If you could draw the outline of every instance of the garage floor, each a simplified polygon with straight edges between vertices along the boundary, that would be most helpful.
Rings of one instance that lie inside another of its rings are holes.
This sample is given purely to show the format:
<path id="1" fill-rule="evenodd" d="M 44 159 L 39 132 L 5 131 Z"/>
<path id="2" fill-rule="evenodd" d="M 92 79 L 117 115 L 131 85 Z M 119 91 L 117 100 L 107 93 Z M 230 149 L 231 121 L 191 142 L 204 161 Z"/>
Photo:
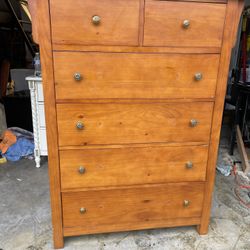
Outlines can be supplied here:
<path id="1" fill-rule="evenodd" d="M 114 249 L 119 250 L 132 250 L 136 249 L 140 250 L 155 249 L 164 250 L 183 249 L 188 250 L 199 249 L 228 250 L 233 249 L 246 250 L 250 250 L 250 210 L 241 205 L 234 195 L 234 179 L 232 176 L 226 177 L 217 172 L 215 192 L 213 201 L 212 216 L 209 232 L 207 236 L 199 236 L 194 227 L 177 228 L 118 233 L 67 238 L 65 242 L 65 249 L 80 250 L 105 249 L 110 250 Z M 15 163 L 9 163 L 0 165 L 0 249 L 7 250 L 48 250 L 53 249 L 52 244 L 51 220 L 49 194 L 48 175 L 47 162 L 45 161 L 40 169 L 36 169 L 33 161 L 25 160 Z M 226 151 L 225 146 L 222 141 L 222 150 Z"/>

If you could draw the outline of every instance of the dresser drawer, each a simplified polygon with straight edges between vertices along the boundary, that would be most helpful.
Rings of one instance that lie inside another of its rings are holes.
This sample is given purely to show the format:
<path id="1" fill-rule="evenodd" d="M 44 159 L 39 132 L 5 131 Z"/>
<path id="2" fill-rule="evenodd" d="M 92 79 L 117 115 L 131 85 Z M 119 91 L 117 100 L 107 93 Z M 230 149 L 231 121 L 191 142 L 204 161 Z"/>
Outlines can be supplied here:
<path id="1" fill-rule="evenodd" d="M 93 191 L 88 191 L 69 193 L 62 193 L 63 217 L 64 230 L 72 228 L 82 227 L 82 233 L 105 232 L 129 229 L 130 224 L 136 225 L 138 230 L 147 222 L 148 228 L 153 227 L 158 223 L 174 218 L 181 218 L 200 217 L 201 215 L 204 192 L 204 183 L 197 183 L 191 183 L 187 184 L 183 183 L 175 184 L 150 185 L 145 187 L 130 187 L 118 189 L 114 189 Z"/>
<path id="2" fill-rule="evenodd" d="M 225 15 L 226 11 L 226 5 L 224 4 L 207 3 L 187 2 L 176 1 L 146 0 L 145 15 L 144 46 L 170 46 L 181 47 L 185 46 L 190 47 L 221 47 Z"/>
<path id="3" fill-rule="evenodd" d="M 51 7 L 52 31 L 52 37 L 53 43 L 62 44 L 75 44 L 98 45 L 138 45 L 139 13 L 139 0 L 126 0 L 128 1 L 120 0 L 104 0 L 100 1 L 96 0 L 83 0 L 65 1 L 62 4 L 62 0 L 51 0 L 50 3 Z"/>
<path id="4" fill-rule="evenodd" d="M 205 181 L 208 149 L 208 146 L 185 146 L 181 147 L 157 146 L 138 147 L 105 148 L 78 150 L 68 150 L 60 151 L 60 161 L 61 185 L 62 189 L 79 188 L 94 187 L 111 186 L 130 185 L 152 183 L 177 182 L 188 181 Z"/>
<path id="5" fill-rule="evenodd" d="M 184 142 L 188 141 L 195 142 L 203 142 L 207 143 L 209 141 L 213 104 L 212 102 L 190 102 L 180 103 L 177 102 L 173 103 L 110 103 L 88 104 L 57 104 L 57 110 L 59 141 L 59 146 L 73 145 L 104 144 L 119 144 L 142 143 L 165 142 Z M 196 126 L 196 120 L 198 123 Z M 192 120 L 193 126 L 191 125 Z"/>
<path id="6" fill-rule="evenodd" d="M 194 55 L 190 54 L 186 55 L 176 54 L 147 54 L 113 53 L 84 53 L 58 52 L 54 54 L 55 70 L 56 92 L 57 99 L 105 98 L 204 98 L 213 98 L 215 94 L 216 85 L 219 60 L 219 55 Z M 201 72 L 203 79 L 199 80 L 194 77 Z M 77 72 L 81 75 L 80 80 L 76 80 L 74 77 Z"/>

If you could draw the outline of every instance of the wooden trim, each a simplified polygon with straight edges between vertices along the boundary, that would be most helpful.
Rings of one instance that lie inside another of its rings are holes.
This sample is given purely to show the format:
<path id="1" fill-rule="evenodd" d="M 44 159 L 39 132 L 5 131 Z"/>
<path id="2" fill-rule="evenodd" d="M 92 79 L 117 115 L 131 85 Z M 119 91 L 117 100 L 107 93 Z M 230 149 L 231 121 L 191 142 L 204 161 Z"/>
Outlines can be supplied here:
<path id="1" fill-rule="evenodd" d="M 123 53 L 169 53 L 190 54 L 218 54 L 222 51 L 220 47 L 154 47 L 146 46 L 148 47 L 126 46 L 88 46 L 84 45 L 62 44 L 53 44 L 53 50 L 57 52 L 61 51 L 82 52 L 102 52 Z"/>
<path id="2" fill-rule="evenodd" d="M 133 102 L 133 104 L 146 103 L 176 103 L 183 102 L 181 103 L 206 102 L 214 102 L 214 98 L 206 98 L 188 99 L 178 98 L 174 98 L 172 99 L 60 99 L 56 100 L 56 103 L 59 104 L 69 103 L 74 104 L 74 103 L 79 104 L 101 104 L 99 103 L 108 104 L 119 104 L 124 103 L 124 104 Z"/>
<path id="3" fill-rule="evenodd" d="M 65 150 L 78 150 L 105 149 L 112 149 L 127 148 L 131 148 L 150 147 L 177 147 L 184 146 L 182 147 L 189 146 L 208 146 L 208 143 L 204 142 L 173 142 L 167 143 L 161 142 L 157 143 L 153 142 L 151 142 L 146 144 L 144 143 L 122 144 L 112 144 L 102 145 L 98 144 L 86 145 L 81 145 L 77 146 L 75 145 L 63 146 L 59 146 L 59 149 L 60 151 Z"/>
<path id="4" fill-rule="evenodd" d="M 226 91 L 228 76 L 228 71 L 230 62 L 231 54 L 231 50 L 233 46 L 234 37 L 235 33 L 233 27 L 235 20 L 234 18 L 237 12 L 238 1 L 233 0 L 229 0 L 227 8 L 227 12 L 225 22 L 225 26 L 223 38 L 223 43 L 221 56 L 219 70 L 215 101 L 213 118 L 212 121 L 211 138 L 209 152 L 207 172 L 207 179 L 205 187 L 205 191 L 206 195 L 204 200 L 203 209 L 201 220 L 201 223 L 198 227 L 198 232 L 201 234 L 207 234 L 209 225 L 212 197 L 214 185 L 215 173 L 217 158 L 217 154 L 218 150 L 221 127 L 224 104 L 224 99 Z"/>
<path id="5" fill-rule="evenodd" d="M 154 221 L 154 229 L 157 228 L 162 228 L 184 226 L 190 226 L 200 224 L 200 219 L 199 217 L 197 218 L 180 218 L 157 221 Z M 144 229 L 151 229 L 151 227 L 149 227 L 147 221 L 143 224 L 141 223 L 139 228 L 137 224 L 130 224 L 126 226 L 122 225 L 122 227 L 117 227 L 116 229 L 112 229 L 112 232 L 127 231 L 137 230 Z M 64 236 L 72 236 L 81 235 L 83 230 L 85 231 L 83 227 L 76 227 L 72 228 L 64 228 Z M 109 233 L 106 231 L 99 231 L 98 233 Z M 90 231 L 89 230 L 89 234 L 95 233 L 95 234 L 98 232 L 94 231 L 95 232 Z"/>
<path id="6" fill-rule="evenodd" d="M 46 123 L 47 136 L 49 169 L 50 186 L 50 190 L 52 214 L 53 229 L 54 243 L 55 248 L 63 248 L 63 236 L 62 213 L 61 201 L 60 184 L 59 156 L 58 147 L 58 142 L 57 121 L 56 114 L 55 93 L 54 84 L 53 61 L 51 38 L 50 21 L 49 0 L 39 1 L 30 0 L 29 2 L 33 7 L 32 12 L 32 16 L 36 23 L 35 26 L 38 24 L 42 24 L 42 28 L 39 28 L 39 40 L 37 33 L 35 34 L 36 38 L 40 43 L 40 49 L 42 69 L 47 69 L 43 71 L 43 84 L 45 105 Z M 38 31 L 36 27 L 35 32 Z"/>
<path id="7" fill-rule="evenodd" d="M 134 189 L 139 188 L 153 188 L 162 186 L 164 184 L 165 186 L 170 185 L 189 185 L 190 183 L 203 184 L 205 183 L 201 181 L 188 182 L 190 181 L 187 182 L 180 182 L 174 183 L 170 182 L 164 183 L 146 184 L 128 185 L 122 186 L 116 186 L 98 187 L 89 187 L 83 188 L 67 189 L 62 190 L 62 193 L 69 193 L 69 191 L 72 192 L 76 192 L 93 191 L 109 190 L 126 189 L 130 189 L 133 187 Z"/>
<path id="8" fill-rule="evenodd" d="M 61 190 L 62 194 L 65 193 L 83 192 L 88 191 L 94 191 L 111 190 L 123 189 L 134 188 L 139 188 L 137 187 L 143 188 L 152 187 L 152 189 L 154 185 L 159 185 L 157 186 L 169 184 L 178 185 L 185 183 L 183 182 L 177 181 L 172 181 L 170 182 L 159 182 L 156 184 L 152 183 L 148 184 L 130 185 L 122 186 L 116 185 L 102 186 L 96 187 L 70 188 L 66 188 Z M 186 183 L 191 184 L 195 184 L 202 181 L 187 181 L 189 182 L 185 182 Z"/>
<path id="9" fill-rule="evenodd" d="M 144 33 L 144 20 L 145 14 L 144 10 L 145 6 L 145 0 L 140 0 L 140 12 L 139 19 L 140 17 L 139 22 L 139 46 L 142 46 L 143 45 Z"/>
<path id="10" fill-rule="evenodd" d="M 237 125 L 236 128 L 236 137 L 238 149 L 239 153 L 241 157 L 242 164 L 243 170 L 246 174 L 250 172 L 250 166 L 247 154 L 246 152 L 244 143 L 242 139 L 242 136 L 239 125 Z"/>
<path id="11" fill-rule="evenodd" d="M 162 143 L 138 144 L 129 144 L 111 145 L 95 145 L 77 146 L 62 146 L 61 145 L 60 150 L 79 150 L 83 149 L 83 150 L 102 149 L 108 149 L 127 148 L 134 148 L 153 147 L 177 147 L 181 146 L 183 147 L 196 146 L 200 146 L 207 147 L 208 145 L 203 143 L 195 142 L 185 142 L 183 143 Z"/>

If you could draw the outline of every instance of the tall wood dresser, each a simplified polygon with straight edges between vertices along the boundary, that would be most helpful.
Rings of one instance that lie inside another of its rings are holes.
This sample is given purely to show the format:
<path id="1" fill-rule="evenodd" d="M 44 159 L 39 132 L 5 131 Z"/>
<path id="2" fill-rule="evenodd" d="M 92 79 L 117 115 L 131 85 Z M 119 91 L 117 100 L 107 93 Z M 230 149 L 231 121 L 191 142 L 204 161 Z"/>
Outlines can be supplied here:
<path id="1" fill-rule="evenodd" d="M 30 0 L 34 38 L 40 45 L 42 62 L 48 147 L 52 213 L 55 248 L 63 247 L 63 237 L 76 235 L 177 226 L 196 225 L 200 234 L 206 234 L 208 230 L 211 201 L 213 189 L 218 146 L 231 49 L 233 46 L 243 1 L 239 0 L 188 0 L 178 1 L 156 0 L 77 0 L 73 1 L 53 0 Z"/>

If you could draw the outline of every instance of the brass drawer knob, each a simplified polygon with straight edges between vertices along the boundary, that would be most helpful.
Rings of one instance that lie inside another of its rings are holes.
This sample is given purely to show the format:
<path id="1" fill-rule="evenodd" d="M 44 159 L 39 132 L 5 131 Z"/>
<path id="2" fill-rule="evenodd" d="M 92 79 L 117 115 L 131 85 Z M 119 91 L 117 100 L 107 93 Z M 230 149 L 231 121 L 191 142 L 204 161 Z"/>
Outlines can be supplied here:
<path id="1" fill-rule="evenodd" d="M 191 119 L 190 122 L 190 126 L 192 127 L 196 127 L 198 125 L 198 121 L 195 119 Z"/>
<path id="2" fill-rule="evenodd" d="M 80 166 L 78 171 L 79 171 L 80 174 L 84 174 L 86 170 L 85 167 L 81 166 Z"/>
<path id="3" fill-rule="evenodd" d="M 76 128 L 80 130 L 84 129 L 84 124 L 82 122 L 78 121 L 76 124 Z"/>
<path id="4" fill-rule="evenodd" d="M 80 213 L 83 214 L 87 212 L 86 208 L 82 207 L 80 209 Z"/>
<path id="5" fill-rule="evenodd" d="M 189 169 L 193 168 L 193 163 L 190 161 L 189 160 L 186 164 L 186 168 Z"/>
<path id="6" fill-rule="evenodd" d="M 92 18 L 92 23 L 95 25 L 99 25 L 101 21 L 101 17 L 97 15 L 94 15 Z"/>
<path id="7" fill-rule="evenodd" d="M 197 72 L 194 77 L 196 81 L 198 81 L 202 80 L 203 77 L 202 73 L 198 72 Z"/>
<path id="8" fill-rule="evenodd" d="M 183 28 L 187 29 L 187 27 L 188 29 L 190 25 L 190 21 L 188 20 L 184 20 L 183 23 Z"/>
<path id="9" fill-rule="evenodd" d="M 82 75 L 81 74 L 77 72 L 77 73 L 74 74 L 74 78 L 77 82 L 78 81 L 82 80 Z"/>
<path id="10" fill-rule="evenodd" d="M 189 200 L 185 200 L 184 199 L 183 204 L 184 207 L 188 207 L 190 205 L 190 201 Z"/>

